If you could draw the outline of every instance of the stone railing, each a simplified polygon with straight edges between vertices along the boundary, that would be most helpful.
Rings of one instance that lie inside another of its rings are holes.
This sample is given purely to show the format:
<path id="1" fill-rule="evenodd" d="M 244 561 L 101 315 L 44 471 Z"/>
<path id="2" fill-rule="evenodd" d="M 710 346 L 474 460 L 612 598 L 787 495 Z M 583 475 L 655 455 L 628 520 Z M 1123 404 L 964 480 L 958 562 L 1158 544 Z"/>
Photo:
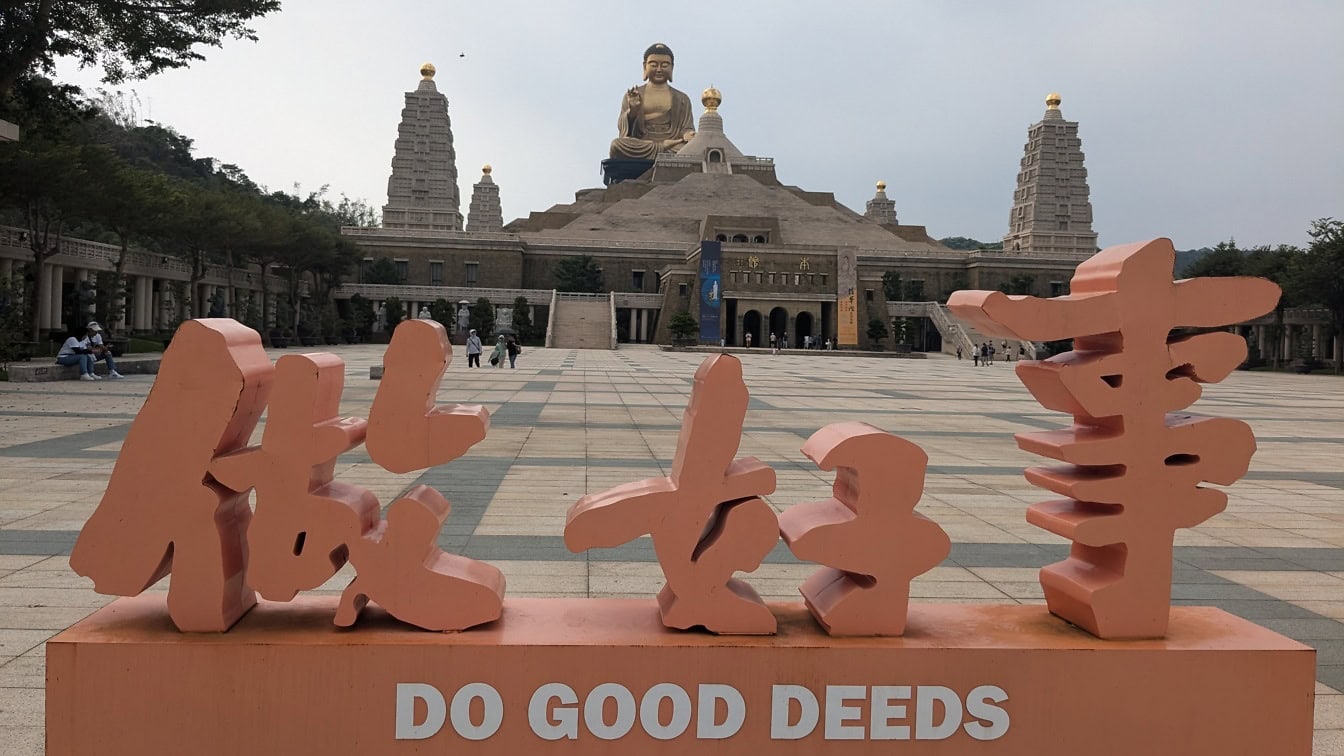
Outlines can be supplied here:
<path id="1" fill-rule="evenodd" d="M 357 294 L 369 300 L 385 300 L 391 296 L 404 301 L 432 302 L 441 299 L 454 303 L 464 300 L 473 303 L 482 296 L 495 305 L 510 305 L 519 297 L 527 298 L 530 303 L 537 303 L 551 299 L 551 290 L 500 288 L 459 287 L 395 284 L 361 284 L 351 283 L 342 285 L 333 290 L 333 299 L 348 299 Z"/>
<path id="2" fill-rule="evenodd" d="M 121 252 L 120 246 L 63 236 L 53 241 L 54 251 L 47 259 L 51 264 L 70 265 L 106 272 L 114 271 Z M 127 250 L 126 270 L 129 275 L 147 275 L 173 281 L 190 281 L 192 266 L 178 257 L 133 250 Z M 26 240 L 27 230 L 10 226 L 0 226 L 0 246 L 21 250 L 25 258 L 31 259 L 31 251 Z M 219 286 L 229 284 L 228 268 L 222 265 L 208 264 L 200 283 Z M 251 282 L 255 275 L 244 269 L 235 268 L 231 284 L 236 288 L 253 289 Z M 270 275 L 267 282 L 271 291 L 280 291 L 289 283 L 282 277 Z M 306 293 L 306 282 L 302 293 Z"/>
<path id="3" fill-rule="evenodd" d="M 618 348 L 618 334 L 616 316 L 616 303 L 615 292 L 610 292 L 609 297 L 610 331 L 610 349 L 614 350 Z"/>
<path id="4" fill-rule="evenodd" d="M 343 226 L 340 230 L 341 236 L 368 237 L 388 236 L 421 238 L 456 239 L 474 241 L 518 242 L 522 239 L 518 234 L 507 232 L 479 232 L 426 229 L 389 229 L 378 227 L 361 227 Z"/>
<path id="5" fill-rule="evenodd" d="M 656 294 L 623 292 L 613 292 L 617 307 L 639 309 L 660 309 L 663 301 L 663 296 L 660 292 Z"/>

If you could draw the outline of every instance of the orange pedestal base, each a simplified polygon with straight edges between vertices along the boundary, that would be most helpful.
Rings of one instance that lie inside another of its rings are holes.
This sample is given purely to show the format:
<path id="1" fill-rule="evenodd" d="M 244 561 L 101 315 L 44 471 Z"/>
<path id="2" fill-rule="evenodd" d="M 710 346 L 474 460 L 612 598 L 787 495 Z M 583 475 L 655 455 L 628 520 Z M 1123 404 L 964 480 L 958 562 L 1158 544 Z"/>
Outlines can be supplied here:
<path id="1" fill-rule="evenodd" d="M 1314 650 L 1214 608 L 1173 607 L 1167 639 L 1105 643 L 1065 624 L 1040 607 L 912 604 L 904 638 L 829 638 L 801 604 L 772 604 L 780 634 L 767 637 L 727 637 L 667 631 L 653 601 L 506 599 L 502 620 L 462 634 L 437 634 L 408 628 L 371 609 L 353 631 L 332 627 L 336 597 L 307 597 L 286 605 L 261 603 L 226 634 L 183 634 L 173 628 L 161 593 L 115 602 L 47 643 L 47 736 L 48 754 L 251 753 L 692 754 L 1015 754 L 1266 753 L 1307 756 L 1311 752 Z"/>

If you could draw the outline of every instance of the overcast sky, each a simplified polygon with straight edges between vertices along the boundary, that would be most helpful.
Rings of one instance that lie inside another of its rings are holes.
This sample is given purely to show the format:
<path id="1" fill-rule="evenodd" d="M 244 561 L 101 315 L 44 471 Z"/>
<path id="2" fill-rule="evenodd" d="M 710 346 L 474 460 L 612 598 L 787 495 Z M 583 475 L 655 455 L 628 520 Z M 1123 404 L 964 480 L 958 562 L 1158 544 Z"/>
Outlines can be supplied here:
<path id="1" fill-rule="evenodd" d="M 438 89 L 449 97 L 464 214 L 482 163 L 492 163 L 506 221 L 571 200 L 576 189 L 598 186 L 623 91 L 640 81 L 642 52 L 652 41 L 666 42 L 676 53 L 674 86 L 690 94 L 698 119 L 700 92 L 712 83 L 722 91 L 725 131 L 745 154 L 774 157 L 781 182 L 827 192 L 861 213 L 877 179 L 885 180 L 902 223 L 926 225 L 934 237 L 957 235 L 997 241 L 1005 232 L 1027 127 L 1042 117 L 1047 92 L 1062 92 L 1064 118 L 1079 121 L 1101 246 L 1169 235 L 1180 249 L 1209 245 L 1233 236 L 1241 244 L 1305 243 L 1312 218 L 1344 215 L 1344 6 L 1340 0 L 1218 0 L 850 2 L 598 2 L 285 0 L 283 10 L 256 23 L 259 43 L 230 41 L 193 67 L 121 86 L 139 94 L 143 115 L 194 138 L 198 154 L 241 166 L 254 180 L 273 189 L 321 187 L 382 206 L 404 94 L 416 87 L 422 61 L 436 64 Z M 59 78 L 96 88 L 100 73 L 61 66 Z"/>

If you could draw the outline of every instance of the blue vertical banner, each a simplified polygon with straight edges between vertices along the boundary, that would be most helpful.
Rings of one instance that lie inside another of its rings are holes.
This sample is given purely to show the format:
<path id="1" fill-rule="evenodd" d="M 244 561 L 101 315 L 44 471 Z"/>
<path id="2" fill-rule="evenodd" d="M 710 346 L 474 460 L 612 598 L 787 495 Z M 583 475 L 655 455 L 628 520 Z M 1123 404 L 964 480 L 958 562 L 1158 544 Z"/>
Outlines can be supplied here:
<path id="1" fill-rule="evenodd" d="M 700 328 L 699 341 L 703 344 L 719 345 L 721 338 L 721 315 L 722 295 L 721 272 L 721 243 L 717 241 L 702 241 L 700 249 L 699 284 L 700 301 L 699 308 L 699 322 Z"/>

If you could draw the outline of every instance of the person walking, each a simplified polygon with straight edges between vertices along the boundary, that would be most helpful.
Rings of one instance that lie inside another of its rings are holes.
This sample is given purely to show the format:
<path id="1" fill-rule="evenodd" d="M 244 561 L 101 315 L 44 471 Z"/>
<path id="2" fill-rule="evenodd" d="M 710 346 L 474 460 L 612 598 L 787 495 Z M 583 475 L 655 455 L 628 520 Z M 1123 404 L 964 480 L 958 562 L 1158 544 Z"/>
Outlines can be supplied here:
<path id="1" fill-rule="evenodd" d="M 521 351 L 521 347 L 513 336 L 508 336 L 506 343 L 506 350 L 509 362 L 510 369 L 516 368 L 516 360 Z"/>
<path id="2" fill-rule="evenodd" d="M 748 332 L 745 335 L 745 347 L 750 349 L 752 345 L 752 333 Z"/>
<path id="3" fill-rule="evenodd" d="M 959 361 L 963 359 L 963 352 L 962 348 L 959 344 L 956 348 L 956 354 Z"/>
<path id="4" fill-rule="evenodd" d="M 778 344 L 776 336 L 774 332 L 769 333 L 769 340 L 770 346 L 772 350 L 772 354 L 778 354 Z"/>
<path id="5" fill-rule="evenodd" d="M 996 352 L 994 345 L 991 342 L 988 346 L 988 352 L 989 364 L 993 364 L 994 357 Z"/>
<path id="6" fill-rule="evenodd" d="M 505 335 L 499 335 L 495 346 L 489 359 L 490 364 L 497 368 L 502 368 L 506 352 Z"/>
<path id="7" fill-rule="evenodd" d="M 1002 347 L 1004 356 L 1003 359 L 1006 361 L 1012 361 L 1012 354 L 1008 348 L 1008 343 L 1005 339 L 1002 343 Z"/>
<path id="8" fill-rule="evenodd" d="M 978 367 L 980 364 L 980 349 L 973 347 L 971 351 L 972 351 L 973 362 L 973 366 Z"/>
<path id="9" fill-rule="evenodd" d="M 468 359 L 468 367 L 480 368 L 480 360 L 483 349 L 482 343 L 475 329 L 470 329 L 466 344 Z"/>

